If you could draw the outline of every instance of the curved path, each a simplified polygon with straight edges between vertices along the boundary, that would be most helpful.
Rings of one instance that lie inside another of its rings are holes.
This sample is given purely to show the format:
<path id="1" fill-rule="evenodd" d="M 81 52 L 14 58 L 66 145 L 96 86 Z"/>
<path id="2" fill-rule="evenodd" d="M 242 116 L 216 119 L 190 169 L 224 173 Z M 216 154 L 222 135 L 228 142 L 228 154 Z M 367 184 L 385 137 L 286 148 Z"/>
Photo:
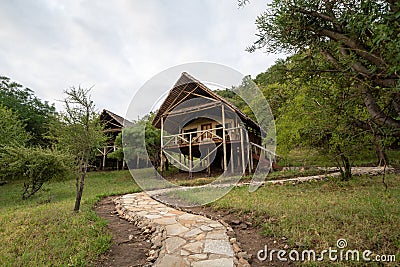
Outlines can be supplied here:
<path id="1" fill-rule="evenodd" d="M 229 226 L 202 216 L 188 213 L 174 209 L 154 200 L 150 196 L 145 193 L 136 193 L 122 196 L 116 199 L 116 208 L 119 215 L 139 226 L 146 233 L 152 233 L 151 242 L 153 244 L 148 261 L 154 261 L 153 266 L 158 266 L 162 267 L 167 266 L 171 267 L 176 266 L 196 266 L 213 267 L 250 266 L 243 258 L 237 259 L 234 252 L 235 242 L 234 238 L 230 239 L 227 232 L 232 230 Z"/>
<path id="2" fill-rule="evenodd" d="M 148 258 L 148 262 L 153 262 L 152 266 L 159 267 L 187 266 L 202 267 L 229 267 L 233 266 L 244 267 L 250 266 L 248 262 L 242 257 L 235 257 L 235 251 L 239 256 L 240 249 L 234 238 L 229 238 L 228 232 L 233 232 L 232 228 L 224 222 L 219 222 L 202 216 L 184 212 L 165 205 L 153 199 L 146 193 L 135 193 L 122 196 L 115 200 L 117 213 L 122 217 L 134 223 L 138 226 L 147 234 L 151 233 L 151 237 L 152 249 Z M 324 175 L 320 175 L 262 182 L 268 183 L 303 182 L 313 180 L 317 180 L 339 175 L 337 172 Z M 357 175 L 370 173 L 376 175 L 381 173 L 386 169 L 382 168 L 352 168 L 353 173 Z M 169 189 L 164 189 L 157 193 L 171 190 Z"/>

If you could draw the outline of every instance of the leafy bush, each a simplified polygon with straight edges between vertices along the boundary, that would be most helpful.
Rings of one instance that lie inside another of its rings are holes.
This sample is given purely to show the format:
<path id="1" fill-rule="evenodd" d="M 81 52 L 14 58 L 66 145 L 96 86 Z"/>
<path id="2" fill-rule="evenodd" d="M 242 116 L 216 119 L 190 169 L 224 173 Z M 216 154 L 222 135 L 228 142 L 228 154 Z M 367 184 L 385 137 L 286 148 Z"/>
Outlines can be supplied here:
<path id="1" fill-rule="evenodd" d="M 71 169 L 72 163 L 71 156 L 56 150 L 46 148 L 34 147 L 29 148 L 12 146 L 6 146 L 0 150 L 0 178 L 7 178 L 16 179 L 20 178 L 24 179 L 24 189 L 22 195 L 22 199 L 27 199 L 41 189 L 44 183 L 57 178 L 62 178 L 71 174 L 72 168 Z"/>
<path id="2" fill-rule="evenodd" d="M 23 123 L 19 119 L 17 115 L 10 109 L 0 104 L 0 118 L 1 116 L 0 125 L 0 147 L 11 144 L 24 145 L 28 141 L 30 137 L 28 133 L 26 133 Z"/>

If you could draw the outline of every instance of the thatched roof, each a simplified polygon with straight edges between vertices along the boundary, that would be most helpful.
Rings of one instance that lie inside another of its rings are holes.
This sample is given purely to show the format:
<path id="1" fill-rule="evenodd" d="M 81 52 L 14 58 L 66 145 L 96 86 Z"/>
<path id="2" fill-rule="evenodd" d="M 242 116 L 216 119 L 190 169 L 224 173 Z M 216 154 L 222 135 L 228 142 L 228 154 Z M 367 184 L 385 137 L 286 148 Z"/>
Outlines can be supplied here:
<path id="1" fill-rule="evenodd" d="M 217 102 L 222 103 L 239 116 L 242 121 L 249 127 L 259 130 L 259 125 L 255 122 L 248 116 L 241 111 L 234 105 L 228 101 L 211 90 L 198 80 L 193 77 L 187 73 L 183 72 L 180 77 L 177 81 L 160 107 L 155 116 L 152 123 L 156 128 L 161 128 L 161 116 L 165 115 L 172 111 L 177 105 L 182 102 L 190 99 L 202 97 L 207 99 L 211 99 Z"/>
<path id="2" fill-rule="evenodd" d="M 100 115 L 100 118 L 105 124 L 106 131 L 107 130 L 113 129 L 118 130 L 122 130 L 122 128 L 132 126 L 133 124 L 132 122 L 108 110 L 104 109 Z"/>

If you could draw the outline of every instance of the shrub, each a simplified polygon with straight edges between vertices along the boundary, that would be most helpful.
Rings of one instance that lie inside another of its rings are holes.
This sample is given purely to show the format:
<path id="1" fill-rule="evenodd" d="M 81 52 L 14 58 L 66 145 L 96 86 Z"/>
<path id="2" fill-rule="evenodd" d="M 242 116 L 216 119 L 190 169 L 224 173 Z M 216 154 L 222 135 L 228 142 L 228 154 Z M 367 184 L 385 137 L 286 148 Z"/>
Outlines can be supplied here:
<path id="1" fill-rule="evenodd" d="M 36 147 L 29 147 L 31 148 L 12 146 L 5 146 L 0 152 L 0 177 L 5 178 L 17 179 L 21 178 L 24 179 L 24 189 L 21 198 L 26 199 L 33 195 L 42 188 L 43 184 L 53 179 L 62 178 L 71 174 L 72 170 L 71 165 L 72 161 L 71 156 L 65 153 L 52 149 Z"/>

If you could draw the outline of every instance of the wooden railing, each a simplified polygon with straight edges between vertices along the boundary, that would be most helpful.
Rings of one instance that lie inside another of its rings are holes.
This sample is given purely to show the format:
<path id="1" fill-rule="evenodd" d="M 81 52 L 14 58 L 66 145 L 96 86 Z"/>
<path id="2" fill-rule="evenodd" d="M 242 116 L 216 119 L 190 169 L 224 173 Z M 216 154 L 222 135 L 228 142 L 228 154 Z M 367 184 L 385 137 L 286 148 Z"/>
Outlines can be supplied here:
<path id="1" fill-rule="evenodd" d="M 164 135 L 163 140 L 163 145 L 164 147 L 180 145 L 193 144 L 197 144 L 201 142 L 223 142 L 223 137 L 216 134 L 217 130 L 223 131 L 223 127 L 218 127 L 216 128 L 208 129 L 206 130 L 194 131 L 176 134 L 170 135 Z M 240 140 L 240 126 L 236 127 L 230 128 L 225 128 L 227 141 L 231 140 Z"/>

